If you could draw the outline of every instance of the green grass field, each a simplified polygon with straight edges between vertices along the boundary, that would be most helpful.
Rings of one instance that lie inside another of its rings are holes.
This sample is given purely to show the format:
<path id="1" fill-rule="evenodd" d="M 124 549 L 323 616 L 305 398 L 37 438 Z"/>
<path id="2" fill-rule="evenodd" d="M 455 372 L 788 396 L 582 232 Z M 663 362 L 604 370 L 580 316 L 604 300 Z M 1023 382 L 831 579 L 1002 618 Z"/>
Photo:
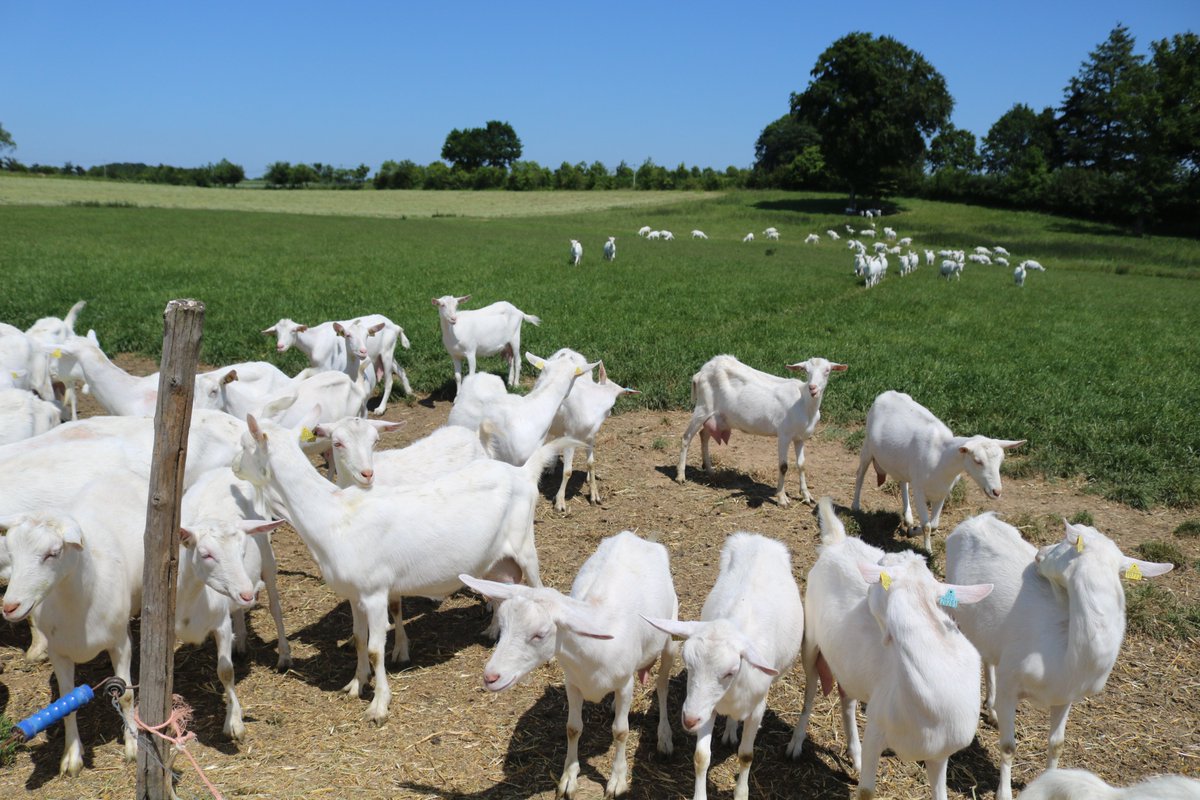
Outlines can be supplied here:
<path id="1" fill-rule="evenodd" d="M 24 328 L 41 315 L 62 315 L 76 299 L 89 300 L 79 327 L 95 328 L 106 351 L 157 355 L 162 335 L 161 313 L 169 298 L 194 297 L 207 302 L 204 361 L 276 360 L 270 341 L 258 333 L 284 315 L 307 323 L 381 311 L 404 327 L 414 346 L 401 356 L 418 391 L 448 391 L 453 382 L 430 297 L 472 293 L 471 308 L 504 298 L 544 320 L 540 328 L 525 326 L 523 345 L 543 357 L 566 345 L 606 362 L 611 377 L 644 393 L 634 402 L 650 409 L 687 406 L 690 376 L 715 353 L 731 353 L 757 368 L 783 375 L 785 365 L 817 354 L 851 367 L 832 381 L 823 410 L 828 425 L 849 431 L 860 425 L 874 396 L 886 389 L 906 390 L 959 432 L 1030 440 L 1025 456 L 1010 457 L 1011 470 L 1086 477 L 1105 495 L 1135 505 L 1200 505 L 1200 242 L 1169 238 L 1134 238 L 1105 226 L 1053 217 L 905 199 L 885 221 L 919 249 L 1003 244 L 1017 259 L 1034 258 L 1048 266 L 1018 289 L 1004 267 L 969 265 L 961 281 L 947 282 L 926 265 L 904 279 L 894 273 L 869 292 L 852 275 L 840 195 L 741 192 L 716 197 L 662 193 L 578 193 L 290 192 L 166 189 L 171 197 L 203 193 L 194 205 L 161 198 L 164 187 L 4 178 L 0 180 L 0 260 L 4 275 L 0 319 Z M 675 231 L 676 242 L 645 242 L 634 234 L 643 224 Z M 741 237 L 772 224 L 781 229 L 783 241 L 742 244 Z M 844 241 L 804 245 L 804 235 L 832 228 Z M 569 237 L 585 244 L 582 268 L 567 266 Z M 618 236 L 618 260 L 606 265 L 599 252 L 607 235 Z M 87 195 L 115 185 L 123 199 Z M 280 365 L 295 371 L 304 363 L 290 352 Z M 707 231 L 708 242 L 687 238 L 693 227 Z M 194 206 L 229 201 L 229 210 Z M 493 358 L 483 366 L 499 373 L 503 365 Z"/>

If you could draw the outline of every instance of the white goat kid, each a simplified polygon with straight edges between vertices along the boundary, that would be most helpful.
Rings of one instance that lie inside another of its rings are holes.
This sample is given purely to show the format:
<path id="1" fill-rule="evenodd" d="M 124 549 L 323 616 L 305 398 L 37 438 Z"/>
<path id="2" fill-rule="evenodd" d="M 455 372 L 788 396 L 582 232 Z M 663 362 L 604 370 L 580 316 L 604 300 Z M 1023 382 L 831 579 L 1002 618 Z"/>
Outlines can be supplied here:
<path id="1" fill-rule="evenodd" d="M 708 237 L 704 231 L 696 229 L 691 231 L 691 237 L 694 239 L 703 239 L 707 241 Z"/>
<path id="2" fill-rule="evenodd" d="M 742 240 L 744 244 L 745 243 L 753 242 L 755 237 L 753 231 L 745 235 Z"/>
<path id="3" fill-rule="evenodd" d="M 1071 704 L 1102 691 L 1119 654 L 1125 627 L 1125 595 L 1120 576 L 1133 580 L 1166 574 L 1174 565 L 1142 561 L 1124 556 L 1111 540 L 1095 528 L 1065 522 L 1064 540 L 1037 550 L 1021 538 L 1019 531 L 987 512 L 962 522 L 946 540 L 946 568 L 948 581 L 974 581 L 985 574 L 997 587 L 986 603 L 959 609 L 955 615 L 963 632 L 977 646 L 987 668 L 987 707 L 989 716 L 998 720 L 1001 761 L 997 800 L 1011 800 L 1011 768 L 1016 746 L 1015 733 L 1016 708 L 1022 697 L 1050 710 L 1047 769 L 1055 768 L 1063 750 L 1066 723 Z"/>
<path id="4" fill-rule="evenodd" d="M 587 359 L 577 352 L 564 348 L 555 353 L 550 359 L 569 358 L 577 365 L 588 370 L 576 380 L 566 398 L 559 407 L 547 435 L 550 439 L 562 436 L 587 443 L 587 481 L 589 489 L 589 503 L 599 504 L 600 497 L 596 483 L 594 456 L 596 437 L 603 422 L 608 418 L 617 399 L 624 394 L 639 394 L 637 390 L 623 387 L 608 378 L 603 362 L 598 362 L 598 379 L 593 381 Z M 558 511 L 566 511 L 565 494 L 573 469 L 574 447 L 566 447 L 562 453 L 563 475 L 555 500 L 555 506 Z"/>
<path id="5" fill-rule="evenodd" d="M 670 634 L 687 638 L 681 651 L 688 673 L 687 695 L 682 708 L 682 724 L 687 731 L 696 735 L 694 800 L 707 798 L 706 777 L 711 757 L 711 737 L 717 714 L 728 716 L 725 739 L 736 734 L 737 720 L 744 723 L 738 751 L 738 776 L 734 800 L 747 800 L 749 771 L 753 758 L 753 743 L 766 710 L 768 690 L 775 679 L 791 667 L 801 647 L 805 615 L 786 546 L 757 534 L 741 532 L 730 535 L 722 548 L 718 578 L 703 607 L 700 621 L 675 622 L 667 619 L 647 618 L 648 623 Z"/>
<path id="6" fill-rule="evenodd" d="M 931 552 L 931 536 L 939 527 L 942 508 L 963 471 L 971 477 L 990 500 L 1001 497 L 1000 467 L 1004 457 L 1004 451 L 1024 444 L 1026 440 L 1001 440 L 977 435 L 969 437 L 955 436 L 945 424 L 907 394 L 888 390 L 877 397 L 867 415 L 865 440 L 861 451 L 852 508 L 859 512 L 862 486 L 868 467 L 873 465 L 880 487 L 889 474 L 900 483 L 903 521 L 910 529 L 913 525 L 911 489 L 924 535 L 924 548 Z"/>
<path id="7" fill-rule="evenodd" d="M 455 375 L 456 389 L 462 384 L 462 361 L 467 360 L 469 374 L 476 374 L 476 357 L 500 354 L 509 362 L 508 386 L 517 386 L 520 378 L 520 355 L 521 327 L 523 322 L 540 325 L 540 318 L 525 313 L 509 302 L 499 301 L 480 309 L 459 311 L 458 305 L 470 299 L 471 295 L 457 297 L 449 295 L 432 299 L 432 304 L 438 311 L 443 343 L 452 360 Z"/>
<path id="8" fill-rule="evenodd" d="M 726 444 L 732 431 L 737 430 L 757 435 L 777 437 L 779 474 L 776 499 L 781 506 L 786 506 L 789 500 L 784 487 L 788 464 L 788 447 L 793 445 L 801 492 L 804 503 L 812 503 L 806 480 L 804 443 L 813 433 L 820 418 L 820 406 L 829 377 L 834 372 L 846 371 L 847 366 L 817 357 L 786 366 L 789 370 L 808 373 L 808 381 L 776 377 L 747 366 L 732 356 L 722 355 L 709 360 L 693 377 L 691 395 L 695 410 L 683 435 L 676 477 L 677 482 L 684 483 L 689 443 L 698 431 L 701 438 L 703 468 L 711 474 L 712 468 L 709 450 L 709 438 Z"/>
<path id="9" fill-rule="evenodd" d="M 368 719 L 379 723 L 387 718 L 391 695 L 384 662 L 389 600 L 415 595 L 441 598 L 462 587 L 458 574 L 499 575 L 541 586 L 533 528 L 533 513 L 538 498 L 537 483 L 542 470 L 561 450 L 562 442 L 542 447 L 527 464 L 519 468 L 488 459 L 475 461 L 458 471 L 416 487 L 376 487 L 369 491 L 337 488 L 321 477 L 300 448 L 298 432 L 250 417 L 234 472 L 266 492 L 274 511 L 289 518 L 320 568 L 325 581 L 337 595 L 351 602 L 358 659 L 355 674 L 344 690 L 355 697 L 374 671 L 375 695 L 367 710 Z M 396 618 L 394 656 L 408 661 L 408 645 L 401 619 Z"/>
<path id="10" fill-rule="evenodd" d="M 384 415 L 393 385 L 393 377 L 399 377 L 404 394 L 411 395 L 412 389 L 405 370 L 395 359 L 395 348 L 397 343 L 407 350 L 411 345 L 402 328 L 382 315 L 372 315 L 367 317 L 333 323 L 334 332 L 344 338 L 348 362 L 347 372 L 352 378 L 358 375 L 360 362 L 367 362 L 372 366 L 368 373 L 370 386 L 382 381 L 383 387 L 379 403 L 373 411 L 374 415 Z"/>
<path id="11" fill-rule="evenodd" d="M 573 266 L 579 266 L 583 255 L 583 249 L 581 244 L 578 240 L 570 239 L 570 261 Z"/>
<path id="12" fill-rule="evenodd" d="M 176 604 L 176 636 L 187 644 L 202 644 L 212 633 L 217 649 L 217 672 L 225 693 L 226 709 L 223 733 L 238 743 L 244 739 L 245 731 L 242 709 L 234 688 L 234 671 L 231 657 L 234 635 L 230 612 L 242 611 L 255 603 L 257 582 L 248 575 L 243 560 L 247 549 L 246 534 L 264 534 L 282 525 L 284 521 L 247 520 L 235 522 L 205 518 L 181 527 Z"/>
<path id="13" fill-rule="evenodd" d="M 663 545 L 643 540 L 628 530 L 603 540 L 581 568 L 568 597 L 551 588 L 532 588 L 460 576 L 464 583 L 492 600 L 504 600 L 498 612 L 500 638 L 483 674 L 484 687 L 493 692 L 504 690 L 555 656 L 563 670 L 568 702 L 567 753 L 556 796 L 571 798 L 576 794 L 579 769 L 578 746 L 583 727 L 582 702 L 597 702 L 614 693 L 614 719 L 612 727 L 615 748 L 612 771 L 604 796 L 617 797 L 628 791 L 627 740 L 629 728 L 628 717 L 638 678 L 645 682 L 656 660 L 660 660 L 657 678 L 659 716 L 657 738 L 659 752 L 671 754 L 673 747 L 666 694 L 675 650 L 669 636 L 643 623 L 638 614 L 672 621 L 677 618 L 678 604 L 672 581 L 667 550 Z"/>

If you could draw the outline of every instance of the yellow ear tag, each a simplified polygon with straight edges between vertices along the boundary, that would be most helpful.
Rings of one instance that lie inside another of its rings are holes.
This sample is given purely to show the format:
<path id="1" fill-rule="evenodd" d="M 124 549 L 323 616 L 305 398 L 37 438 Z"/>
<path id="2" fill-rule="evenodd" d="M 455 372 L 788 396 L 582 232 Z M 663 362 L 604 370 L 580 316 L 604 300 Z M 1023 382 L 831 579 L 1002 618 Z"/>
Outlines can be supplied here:
<path id="1" fill-rule="evenodd" d="M 1128 580 L 1135 581 L 1141 580 L 1143 576 L 1138 566 L 1135 562 L 1127 568 L 1125 572 L 1125 576 Z"/>
<path id="2" fill-rule="evenodd" d="M 880 576 L 880 583 L 885 591 L 890 590 L 892 580 L 886 571 L 881 571 Z"/>
<path id="3" fill-rule="evenodd" d="M 1076 549 L 1078 553 L 1084 552 L 1084 539 L 1081 534 L 1077 539 L 1076 545 Z"/>
<path id="4" fill-rule="evenodd" d="M 61 359 L 62 355 L 61 349 L 57 348 L 50 354 L 55 359 Z"/>
<path id="5" fill-rule="evenodd" d="M 311 442 L 316 440 L 316 437 L 313 431 L 307 427 L 303 427 L 300 436 L 301 441 L 306 442 Z"/>
<path id="6" fill-rule="evenodd" d="M 11 371 L 11 377 L 15 380 L 20 378 L 19 372 L 15 371 Z"/>

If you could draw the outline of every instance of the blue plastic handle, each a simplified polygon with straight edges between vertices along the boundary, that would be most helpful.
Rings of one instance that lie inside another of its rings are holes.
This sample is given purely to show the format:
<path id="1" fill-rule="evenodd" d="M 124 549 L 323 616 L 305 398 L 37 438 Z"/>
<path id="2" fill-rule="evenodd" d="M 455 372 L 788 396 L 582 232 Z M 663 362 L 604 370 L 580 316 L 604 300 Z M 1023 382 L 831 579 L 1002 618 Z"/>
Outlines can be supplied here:
<path id="1" fill-rule="evenodd" d="M 26 741 L 30 740 L 42 731 L 63 719 L 93 699 L 94 693 L 90 686 L 84 685 L 78 687 L 52 704 L 18 723 L 14 727 L 22 732 Z"/>

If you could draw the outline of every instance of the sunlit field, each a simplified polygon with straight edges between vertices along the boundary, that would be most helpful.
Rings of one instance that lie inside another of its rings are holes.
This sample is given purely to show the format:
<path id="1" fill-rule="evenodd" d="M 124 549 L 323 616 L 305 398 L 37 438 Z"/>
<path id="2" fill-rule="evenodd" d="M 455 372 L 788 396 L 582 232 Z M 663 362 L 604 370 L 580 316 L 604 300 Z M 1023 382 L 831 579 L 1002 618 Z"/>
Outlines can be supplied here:
<path id="1" fill-rule="evenodd" d="M 80 297 L 89 301 L 79 328 L 95 328 L 106 351 L 158 354 L 163 307 L 172 297 L 194 297 L 207 302 L 203 359 L 214 364 L 250 359 L 278 360 L 289 371 L 304 365 L 297 353 L 277 357 L 262 330 L 283 316 L 308 323 L 383 312 L 405 328 L 413 348 L 400 356 L 419 392 L 448 392 L 452 375 L 430 299 L 444 294 L 472 295 L 468 309 L 505 298 L 542 319 L 542 327 L 525 326 L 523 348 L 544 356 L 567 345 L 605 363 L 612 378 L 643 393 L 626 404 L 655 409 L 687 407 L 691 375 L 712 355 L 729 352 L 757 368 L 783 375 L 785 365 L 817 355 L 850 365 L 830 386 L 823 409 L 829 429 L 853 438 L 874 396 L 886 389 L 906 390 L 960 432 L 1030 440 L 1024 455 L 1010 459 L 1011 470 L 1085 477 L 1107 496 L 1138 506 L 1200 503 L 1200 282 L 1200 243 L 1174 238 L 1136 238 L 1102 225 L 1033 214 L 902 199 L 884 221 L 919 250 L 1004 245 L 1016 260 L 1034 257 L 1048 268 L 1016 288 L 1009 267 L 968 265 L 962 280 L 949 282 L 928 265 L 901 279 L 895 263 L 881 286 L 868 290 L 853 276 L 845 223 L 863 229 L 866 220 L 843 215 L 844 198 L 835 195 L 739 192 L 716 197 L 670 193 L 341 192 L 190 189 L 75 181 L 0 178 L 0 256 L 5 275 L 0 318 L 23 328 L 42 315 L 61 315 Z M 642 224 L 675 232 L 674 242 L 645 241 L 635 234 Z M 582 267 L 567 265 L 569 238 L 584 242 Z M 600 247 L 609 235 L 617 236 L 617 261 L 604 263 Z M 781 241 L 763 241 L 767 225 L 781 229 Z M 708 232 L 708 241 L 690 239 L 694 227 Z M 820 244 L 802 243 L 809 231 L 821 234 Z M 492 358 L 483 367 L 500 373 L 504 365 Z"/>

